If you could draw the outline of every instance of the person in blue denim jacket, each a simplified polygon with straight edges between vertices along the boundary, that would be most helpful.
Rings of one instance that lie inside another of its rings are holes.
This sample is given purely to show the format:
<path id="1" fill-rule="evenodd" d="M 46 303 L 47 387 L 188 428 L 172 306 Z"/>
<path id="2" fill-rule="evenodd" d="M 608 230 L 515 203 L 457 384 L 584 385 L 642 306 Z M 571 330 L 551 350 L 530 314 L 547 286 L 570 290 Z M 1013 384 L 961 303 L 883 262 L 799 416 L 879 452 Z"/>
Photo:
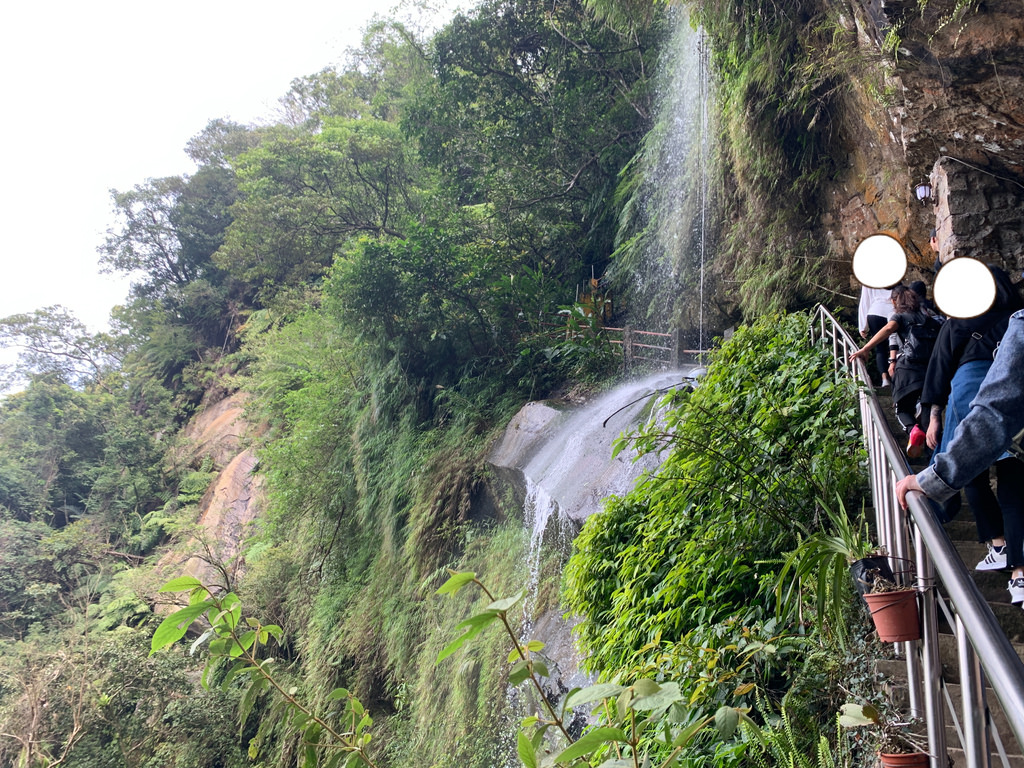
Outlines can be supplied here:
<path id="1" fill-rule="evenodd" d="M 916 475 L 911 475 L 898 482 L 896 491 L 899 503 L 905 509 L 907 505 L 906 497 L 909 491 L 920 491 L 935 501 L 946 501 L 1000 457 L 1013 443 L 1024 428 L 1024 309 L 1011 316 L 994 361 L 971 404 L 971 410 L 958 426 L 954 436 L 944 451 L 936 455 L 933 464 Z M 1024 569 L 1019 575 L 1015 569 L 1009 587 L 1012 596 L 1016 589 L 1024 590 Z M 1017 462 L 1019 471 L 1024 471 L 1024 464 L 1017 458 L 1005 460 Z"/>

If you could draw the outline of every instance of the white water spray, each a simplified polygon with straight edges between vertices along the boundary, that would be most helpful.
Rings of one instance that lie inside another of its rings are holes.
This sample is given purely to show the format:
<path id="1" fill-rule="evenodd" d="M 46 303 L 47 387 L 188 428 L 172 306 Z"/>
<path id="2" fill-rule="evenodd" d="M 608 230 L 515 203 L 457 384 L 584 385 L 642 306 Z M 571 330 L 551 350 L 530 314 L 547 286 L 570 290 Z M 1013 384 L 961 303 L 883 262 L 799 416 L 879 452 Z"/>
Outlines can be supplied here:
<path id="1" fill-rule="evenodd" d="M 688 372 L 665 372 L 623 384 L 581 408 L 559 413 L 547 409 L 542 417 L 537 411 L 545 406 L 526 407 L 521 413 L 523 421 L 514 420 L 490 460 L 497 470 L 518 467 L 525 485 L 524 524 L 531 537 L 526 562 L 527 580 L 520 640 L 539 640 L 545 643 L 543 654 L 551 674 L 545 681 L 554 697 L 591 682 L 579 669 L 579 659 L 571 634 L 571 626 L 557 609 L 537 616 L 537 601 L 545 553 L 556 555 L 563 566 L 570 552 L 572 539 L 588 516 L 600 511 L 606 498 L 628 492 L 642 472 L 656 469 L 660 458 L 651 454 L 637 459 L 635 451 L 628 447 L 613 458 L 613 445 L 623 432 L 631 431 L 645 419 L 653 418 L 653 404 L 667 389 L 686 385 Z M 525 715 L 529 705 L 519 689 L 510 688 L 506 695 L 514 719 Z M 513 742 L 502 746 L 509 768 L 518 765 Z"/>
<path id="2" fill-rule="evenodd" d="M 681 9 L 674 9 L 675 29 L 661 61 L 654 126 L 645 141 L 644 181 L 637 205 L 642 212 L 637 218 L 636 227 L 645 229 L 643 252 L 626 256 L 624 262 L 612 266 L 613 280 L 631 284 L 627 291 L 633 299 L 632 323 L 647 330 L 669 330 L 669 325 L 694 332 L 693 343 L 701 349 L 707 348 L 708 264 L 714 257 L 716 210 L 712 181 L 715 174 L 709 50 L 702 30 L 694 30 Z"/>

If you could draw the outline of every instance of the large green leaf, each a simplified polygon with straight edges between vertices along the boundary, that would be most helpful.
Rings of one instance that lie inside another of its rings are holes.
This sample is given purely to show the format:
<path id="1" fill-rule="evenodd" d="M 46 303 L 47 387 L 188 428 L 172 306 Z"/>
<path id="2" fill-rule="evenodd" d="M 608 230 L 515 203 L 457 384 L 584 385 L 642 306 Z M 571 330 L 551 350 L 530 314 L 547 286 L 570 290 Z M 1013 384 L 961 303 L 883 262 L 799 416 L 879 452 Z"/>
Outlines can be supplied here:
<path id="1" fill-rule="evenodd" d="M 476 574 L 472 572 L 453 572 L 452 576 L 437 590 L 436 594 L 442 595 L 455 593 L 464 586 L 472 581 L 476 578 Z"/>
<path id="2" fill-rule="evenodd" d="M 624 690 L 624 686 L 618 684 L 608 683 L 601 683 L 578 690 L 566 697 L 565 704 L 565 709 L 573 709 L 597 701 L 618 696 Z"/>
<path id="3" fill-rule="evenodd" d="M 175 642 L 184 636 L 192 622 L 212 606 L 206 601 L 183 608 L 167 616 L 158 627 L 153 636 L 151 643 L 151 654 Z"/>
<path id="4" fill-rule="evenodd" d="M 584 734 L 579 740 L 559 754 L 555 759 L 556 764 L 566 763 L 589 754 L 599 747 L 611 742 L 628 743 L 628 736 L 622 729 L 608 726 L 601 726 L 593 729 Z"/>
<path id="5" fill-rule="evenodd" d="M 162 586 L 158 591 L 161 592 L 169 592 L 190 591 L 190 590 L 203 587 L 202 583 L 196 578 L 188 576 L 184 576 L 173 579 Z"/>
<path id="6" fill-rule="evenodd" d="M 531 741 L 522 730 L 517 732 L 517 752 L 525 768 L 537 768 L 538 765 L 536 757 L 536 752 Z"/>

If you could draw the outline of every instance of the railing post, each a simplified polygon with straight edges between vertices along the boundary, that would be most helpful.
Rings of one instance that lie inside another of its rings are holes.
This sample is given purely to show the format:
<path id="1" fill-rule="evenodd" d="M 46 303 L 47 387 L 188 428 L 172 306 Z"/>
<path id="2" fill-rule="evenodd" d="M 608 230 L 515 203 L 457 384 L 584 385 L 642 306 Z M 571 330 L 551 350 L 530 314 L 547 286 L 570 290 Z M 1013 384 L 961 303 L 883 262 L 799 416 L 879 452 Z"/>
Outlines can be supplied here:
<path id="1" fill-rule="evenodd" d="M 679 328 L 672 329 L 671 342 L 671 366 L 676 369 L 682 368 L 682 350 L 684 349 L 683 336 L 683 331 Z"/>
<path id="2" fill-rule="evenodd" d="M 989 768 L 991 760 L 988 738 L 994 741 L 1004 765 L 1008 762 L 999 732 L 988 716 L 982 679 L 986 680 L 1000 704 L 1017 745 L 1024 745 L 1024 666 L 977 585 L 972 581 L 946 532 L 921 495 L 913 491 L 907 496 L 908 512 L 899 508 L 895 494 L 896 481 L 911 472 L 901 447 L 890 433 L 882 410 L 871 392 L 864 363 L 848 364 L 848 355 L 857 345 L 825 308 L 818 306 L 810 335 L 820 319 L 821 338 L 832 335 L 834 355 L 843 355 L 846 370 L 862 384 L 861 411 L 868 454 L 879 544 L 885 545 L 896 571 L 910 554 L 909 539 L 912 535 L 917 573 L 916 586 L 920 594 L 923 629 L 919 655 L 915 644 L 896 645 L 896 650 L 906 655 L 911 714 L 926 718 L 931 768 L 945 768 L 948 762 L 938 629 L 938 611 L 948 599 L 954 618 L 949 618 L 957 639 L 960 662 L 964 727 L 957 741 L 965 751 L 965 765 L 971 768 Z M 937 592 L 940 574 L 944 597 Z"/>
<path id="3" fill-rule="evenodd" d="M 987 737 L 986 706 L 982 676 L 978 657 L 969 641 L 960 614 L 955 617 L 961 691 L 961 704 L 964 734 L 964 751 L 968 768 L 989 768 L 991 763 Z"/>
<path id="4" fill-rule="evenodd" d="M 918 683 L 924 698 L 924 714 L 927 727 L 929 750 L 931 757 L 931 768 L 947 768 L 948 763 L 945 726 L 945 717 L 941 696 L 942 691 L 940 645 L 938 622 L 936 578 L 931 558 L 923 541 L 915 529 L 914 543 L 917 566 L 917 585 L 921 598 L 920 602 L 922 626 L 921 657 L 922 680 Z M 962 696 L 967 697 L 966 688 L 962 688 Z"/>

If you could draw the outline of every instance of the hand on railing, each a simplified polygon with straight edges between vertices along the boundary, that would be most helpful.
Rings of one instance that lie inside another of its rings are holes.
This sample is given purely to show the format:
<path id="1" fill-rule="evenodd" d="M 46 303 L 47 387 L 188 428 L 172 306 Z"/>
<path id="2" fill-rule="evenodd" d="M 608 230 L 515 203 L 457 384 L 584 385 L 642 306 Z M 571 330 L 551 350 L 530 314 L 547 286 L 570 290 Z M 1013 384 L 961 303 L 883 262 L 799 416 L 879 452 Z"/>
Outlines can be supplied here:
<path id="1" fill-rule="evenodd" d="M 905 510 L 908 508 L 907 494 L 911 491 L 923 492 L 917 480 L 916 475 L 909 475 L 897 482 L 895 490 L 900 507 Z"/>

